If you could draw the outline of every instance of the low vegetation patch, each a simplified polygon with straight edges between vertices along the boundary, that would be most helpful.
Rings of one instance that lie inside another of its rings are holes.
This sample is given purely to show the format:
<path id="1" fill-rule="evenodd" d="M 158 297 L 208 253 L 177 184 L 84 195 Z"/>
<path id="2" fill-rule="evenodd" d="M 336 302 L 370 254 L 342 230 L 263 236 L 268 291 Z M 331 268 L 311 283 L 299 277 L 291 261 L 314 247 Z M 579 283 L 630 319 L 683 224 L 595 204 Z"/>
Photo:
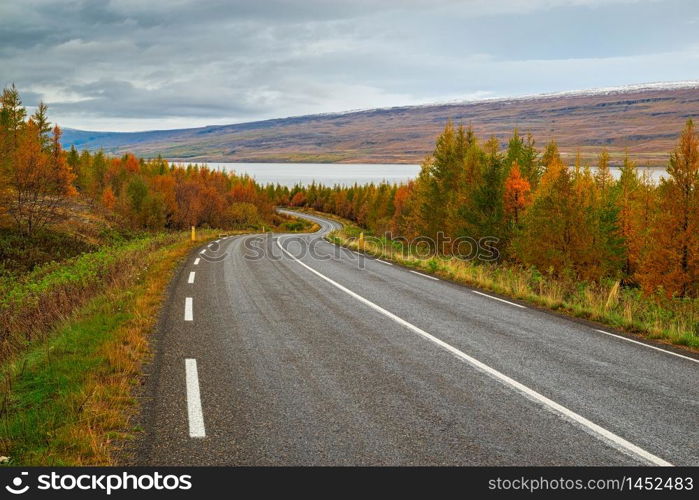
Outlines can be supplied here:
<path id="1" fill-rule="evenodd" d="M 15 229 L 0 229 L 0 279 L 30 272 L 36 267 L 60 260 L 68 259 L 95 250 L 96 246 L 84 240 L 69 233 L 45 230 L 29 236 Z"/>
<path id="2" fill-rule="evenodd" d="M 35 465 L 106 465 L 115 463 L 118 444 L 130 438 L 135 430 L 129 428 L 129 420 L 137 408 L 133 395 L 134 386 L 139 383 L 141 365 L 148 351 L 148 336 L 154 326 L 165 289 L 174 268 L 196 243 L 189 242 L 184 233 L 156 235 L 78 258 L 63 271 L 53 270 L 38 280 L 16 285 L 9 303 L 24 300 L 31 305 L 14 313 L 12 350 L 5 350 L 6 361 L 2 365 L 3 400 L 0 409 L 0 454 L 10 457 L 10 464 Z M 34 322 L 30 331 L 15 326 L 18 316 Z M 40 304 L 48 304 L 48 312 L 42 312 Z M 208 240 L 215 235 L 212 230 L 206 234 Z M 19 338 L 21 331 L 33 333 Z"/>
<path id="3" fill-rule="evenodd" d="M 18 277 L 7 278 L 0 281 L 0 361 L 22 351 L 34 342 L 43 340 L 55 323 L 66 318 L 86 301 L 102 292 L 129 282 L 141 271 L 149 254 L 166 245 L 183 239 L 182 234 L 171 234 L 161 233 L 102 248 L 97 251 L 80 255 L 71 259 L 48 263 L 37 267 L 31 272 Z"/>

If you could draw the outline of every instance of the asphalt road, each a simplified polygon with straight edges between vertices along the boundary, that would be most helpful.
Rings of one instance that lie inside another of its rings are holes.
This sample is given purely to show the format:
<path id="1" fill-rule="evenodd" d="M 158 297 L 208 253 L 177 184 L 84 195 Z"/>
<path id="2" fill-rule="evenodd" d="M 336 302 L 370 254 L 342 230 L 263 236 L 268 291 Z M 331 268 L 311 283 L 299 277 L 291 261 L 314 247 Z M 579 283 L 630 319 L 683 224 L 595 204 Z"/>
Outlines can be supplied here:
<path id="1" fill-rule="evenodd" d="M 666 465 L 699 465 L 699 362 L 690 355 L 684 357 L 597 331 L 594 325 L 565 318 L 515 301 L 504 302 L 491 294 L 428 277 L 338 248 L 321 238 L 338 223 L 313 217 L 323 228 L 314 235 L 250 235 L 223 239 L 219 245 L 192 254 L 172 283 L 159 326 L 144 394 L 143 424 L 145 432 L 137 451 L 139 465 Z"/>

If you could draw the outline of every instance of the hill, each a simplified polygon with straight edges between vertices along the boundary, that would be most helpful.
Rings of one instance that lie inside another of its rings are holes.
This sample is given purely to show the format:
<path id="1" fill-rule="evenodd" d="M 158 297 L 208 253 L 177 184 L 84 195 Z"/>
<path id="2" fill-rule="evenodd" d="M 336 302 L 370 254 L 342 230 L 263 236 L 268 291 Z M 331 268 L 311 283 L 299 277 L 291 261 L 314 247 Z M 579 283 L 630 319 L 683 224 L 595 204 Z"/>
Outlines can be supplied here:
<path id="1" fill-rule="evenodd" d="M 495 134 L 504 144 L 514 128 L 532 133 L 540 146 L 552 138 L 556 139 L 564 155 L 574 155 L 578 148 L 584 157 L 592 157 L 603 147 L 608 148 L 616 160 L 627 150 L 642 164 L 665 164 L 679 130 L 688 117 L 699 117 L 699 82 L 682 82 L 673 84 L 655 84 L 514 98 L 365 110 L 342 113 L 300 116 L 229 125 L 184 129 L 126 133 L 65 130 L 64 145 L 94 150 L 101 148 L 110 153 L 132 152 L 145 157 L 163 156 L 170 159 L 184 161 L 245 162 L 336 162 L 359 163 L 417 163 L 432 150 L 435 138 L 448 120 L 470 124 L 481 138 Z"/>

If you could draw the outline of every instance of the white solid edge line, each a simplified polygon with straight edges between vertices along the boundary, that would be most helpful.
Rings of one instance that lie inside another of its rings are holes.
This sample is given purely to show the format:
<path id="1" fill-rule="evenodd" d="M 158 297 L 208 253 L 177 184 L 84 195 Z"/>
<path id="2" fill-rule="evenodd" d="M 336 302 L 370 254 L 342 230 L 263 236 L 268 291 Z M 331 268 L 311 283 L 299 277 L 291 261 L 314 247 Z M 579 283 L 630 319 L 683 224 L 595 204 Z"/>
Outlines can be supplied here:
<path id="1" fill-rule="evenodd" d="M 200 261 L 200 258 L 196 258 L 194 261 L 193 265 L 198 265 Z"/>
<path id="2" fill-rule="evenodd" d="M 192 298 L 190 297 L 186 297 L 185 304 L 184 320 L 187 321 L 193 321 L 193 311 Z"/>
<path id="3" fill-rule="evenodd" d="M 686 356 L 664 349 L 657 347 L 641 342 L 619 335 L 604 331 L 605 330 L 595 329 L 598 332 L 614 337 L 634 343 L 648 348 L 656 350 L 661 352 L 679 357 L 699 364 L 699 359 L 697 359 Z"/>
<path id="4" fill-rule="evenodd" d="M 381 263 L 391 266 L 393 266 L 393 264 L 389 262 L 377 258 L 376 260 Z"/>
<path id="5" fill-rule="evenodd" d="M 189 426 L 189 434 L 191 438 L 205 438 L 205 428 L 201 403 L 200 392 L 196 359 L 189 359 L 185 359 L 186 379 L 186 390 Z"/>
<path id="6" fill-rule="evenodd" d="M 475 290 L 471 290 L 472 292 L 485 297 L 503 302 L 520 308 L 525 308 L 527 307 L 516 303 L 515 303 L 496 297 L 480 292 Z"/>
<path id="7" fill-rule="evenodd" d="M 410 272 L 433 280 L 438 280 L 440 279 L 426 274 L 425 274 L 412 270 L 410 270 Z"/>
<path id="8" fill-rule="evenodd" d="M 193 271 L 189 273 L 188 282 L 189 284 L 193 284 L 195 279 L 195 271 L 194 273 Z"/>
<path id="9" fill-rule="evenodd" d="M 578 424 L 607 442 L 617 449 L 626 453 L 643 459 L 652 464 L 660 466 L 672 466 L 672 464 L 650 453 L 619 436 L 513 379 L 434 336 L 347 288 L 302 262 L 286 250 L 277 239 L 277 244 L 283 252 L 299 264 L 342 291 L 380 313 L 453 354 L 458 358 L 517 391 L 529 398 L 558 413 L 572 422 Z"/>

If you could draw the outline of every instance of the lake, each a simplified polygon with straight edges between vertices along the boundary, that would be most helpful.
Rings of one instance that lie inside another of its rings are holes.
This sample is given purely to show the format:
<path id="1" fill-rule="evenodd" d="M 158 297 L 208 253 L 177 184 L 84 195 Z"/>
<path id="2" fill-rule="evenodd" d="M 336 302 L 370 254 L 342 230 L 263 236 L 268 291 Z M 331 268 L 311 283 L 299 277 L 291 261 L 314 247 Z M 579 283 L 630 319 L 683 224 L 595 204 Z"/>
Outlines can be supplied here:
<path id="1" fill-rule="evenodd" d="M 292 187 L 296 184 L 308 185 L 314 182 L 332 186 L 336 184 L 345 185 L 387 182 L 392 183 L 398 183 L 405 182 L 416 177 L 420 170 L 420 166 L 416 164 L 343 164 L 291 163 L 205 163 L 198 164 L 208 165 L 210 169 L 222 170 L 239 174 L 247 174 L 263 185 L 271 183 Z M 658 181 L 661 176 L 665 174 L 665 168 L 647 167 L 638 167 L 637 172 L 641 175 L 647 171 L 653 180 Z M 613 166 L 610 170 L 615 179 L 619 177 L 621 171 Z"/>
<path id="2" fill-rule="evenodd" d="M 339 184 L 344 185 L 387 182 L 392 183 L 398 183 L 407 181 L 416 177 L 420 169 L 420 165 L 406 164 L 325 164 L 303 163 L 203 163 L 212 169 L 223 170 L 240 174 L 248 174 L 261 184 L 277 183 L 291 187 L 296 184 L 308 185 L 313 182 L 331 185 Z"/>

